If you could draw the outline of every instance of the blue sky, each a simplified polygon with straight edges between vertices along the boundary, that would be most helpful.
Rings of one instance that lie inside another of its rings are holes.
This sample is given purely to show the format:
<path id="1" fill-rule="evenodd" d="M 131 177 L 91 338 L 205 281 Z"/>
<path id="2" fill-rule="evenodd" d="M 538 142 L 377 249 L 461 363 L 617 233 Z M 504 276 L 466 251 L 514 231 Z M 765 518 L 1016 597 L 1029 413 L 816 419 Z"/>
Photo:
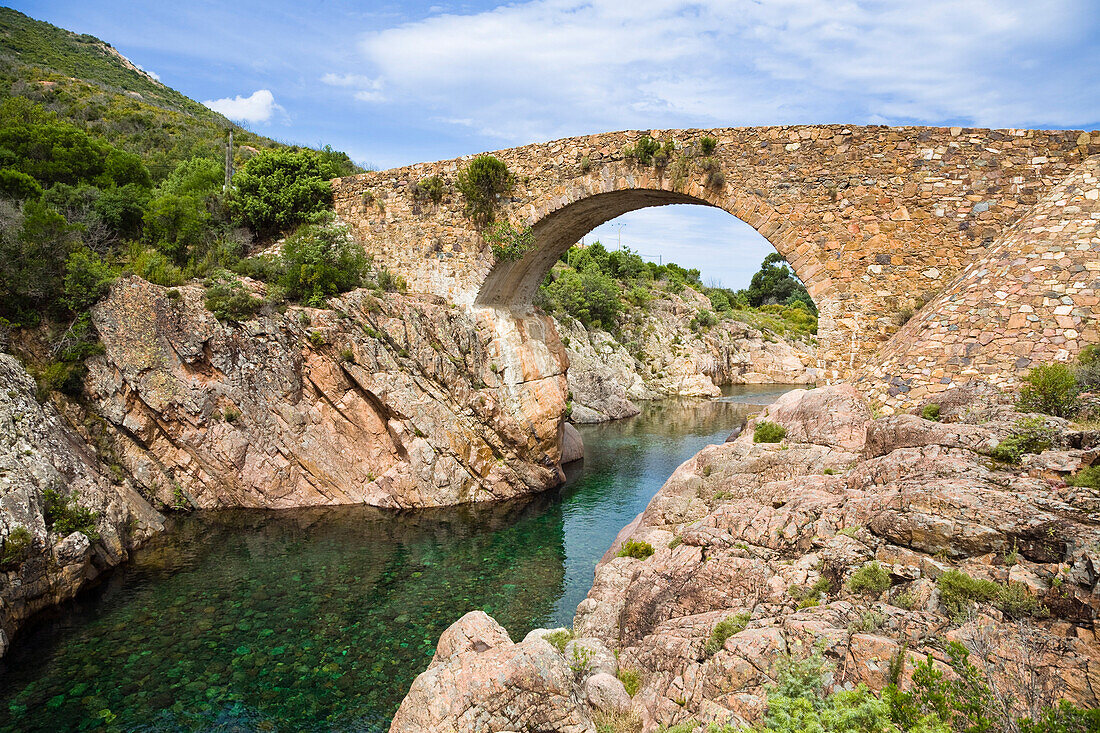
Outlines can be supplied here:
<path id="1" fill-rule="evenodd" d="M 220 1 L 147 2 L 53 0 L 11 4 L 24 13 L 72 30 L 98 36 L 169 85 L 276 139 L 311 145 L 330 144 L 365 164 L 386 167 L 607 130 L 803 123 L 908 124 L 1095 129 L 1100 127 L 1100 6 L 1099 0 L 854 0 L 727 0 L 720 2 L 665 0 L 538 0 L 512 3 Z M 706 279 L 742 287 L 770 248 L 753 230 L 725 213 L 700 207 L 676 206 L 637 211 L 620 218 L 623 245 L 702 269 Z M 606 224 L 590 236 L 615 243 L 621 229 Z"/>

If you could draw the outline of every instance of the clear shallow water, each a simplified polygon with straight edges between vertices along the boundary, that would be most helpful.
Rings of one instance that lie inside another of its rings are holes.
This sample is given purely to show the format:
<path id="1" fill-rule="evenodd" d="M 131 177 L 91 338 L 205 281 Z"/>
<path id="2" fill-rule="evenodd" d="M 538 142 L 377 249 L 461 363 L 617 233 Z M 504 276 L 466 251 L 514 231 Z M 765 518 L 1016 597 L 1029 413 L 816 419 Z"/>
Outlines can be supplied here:
<path id="1" fill-rule="evenodd" d="M 479 608 L 493 615 L 517 640 L 534 627 L 567 625 L 591 584 L 594 567 L 621 528 L 637 515 L 676 467 L 707 444 L 721 442 L 745 416 L 786 389 L 772 386 L 734 388 L 738 393 L 718 402 L 652 402 L 637 418 L 581 428 L 589 458 L 567 467 L 568 482 L 561 490 L 528 500 L 483 507 L 395 513 L 360 506 L 273 512 L 233 510 L 183 516 L 100 586 L 27 629 L 0 663 L 0 731 L 136 730 L 141 731 L 383 731 L 413 678 L 429 663 L 439 634 L 465 612 Z"/>

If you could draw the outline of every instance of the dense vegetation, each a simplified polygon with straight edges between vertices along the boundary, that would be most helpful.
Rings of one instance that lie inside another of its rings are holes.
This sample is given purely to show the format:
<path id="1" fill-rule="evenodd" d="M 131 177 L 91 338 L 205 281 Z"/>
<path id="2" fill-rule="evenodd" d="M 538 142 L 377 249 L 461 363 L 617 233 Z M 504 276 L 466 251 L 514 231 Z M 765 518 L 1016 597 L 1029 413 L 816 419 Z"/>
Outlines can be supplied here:
<path id="1" fill-rule="evenodd" d="M 824 691 L 827 668 L 819 652 L 802 659 L 789 658 L 780 663 L 775 684 L 770 687 L 763 722 L 751 728 L 712 724 L 704 729 L 709 733 L 925 733 L 1083 733 L 1100 730 L 1100 710 L 1083 710 L 1065 701 L 1051 707 L 1039 699 L 1015 699 L 1004 694 L 971 659 L 970 653 L 964 645 L 954 641 L 946 643 L 950 674 L 938 669 L 931 656 L 915 665 L 911 683 L 904 692 L 899 686 L 904 670 L 904 652 L 890 661 L 890 683 L 878 696 L 861 683 L 852 689 L 839 689 L 827 695 Z M 688 721 L 662 730 L 666 733 L 689 733 L 700 727 L 696 721 Z M 1042 690 L 1034 690 L 1034 698 L 1038 698 Z"/>
<path id="2" fill-rule="evenodd" d="M 208 280 L 207 302 L 218 317 L 237 321 L 288 298 L 320 306 L 328 296 L 360 285 L 366 272 L 364 256 L 327 214 L 331 206 L 330 178 L 359 171 L 344 153 L 283 146 L 242 129 L 130 65 L 107 44 L 89 36 L 79 36 L 0 7 L 0 328 L 38 328 L 49 354 L 32 365 L 44 393 L 56 389 L 79 391 L 83 360 L 99 348 L 88 312 L 119 274 L 132 272 L 160 285 L 174 286 L 197 276 Z M 284 233 L 292 234 L 281 257 L 248 258 L 256 246 Z M 266 300 L 256 297 L 243 286 L 236 273 L 269 281 Z M 224 164 L 229 130 L 234 132 L 235 176 L 227 187 Z"/>
<path id="3" fill-rule="evenodd" d="M 778 254 L 769 254 L 747 290 L 736 290 L 703 286 L 698 268 L 686 269 L 674 263 L 660 265 L 646 261 L 629 249 L 609 252 L 600 242 L 584 247 L 571 247 L 561 258 L 540 288 L 535 302 L 550 313 L 573 317 L 589 328 L 600 328 L 617 333 L 629 317 L 645 311 L 649 302 L 663 293 L 680 294 L 689 288 L 707 297 L 713 310 L 702 310 L 692 325 L 701 330 L 727 318 L 743 321 L 762 331 L 799 338 L 809 337 L 817 331 L 817 310 L 806 290 L 787 268 Z"/>

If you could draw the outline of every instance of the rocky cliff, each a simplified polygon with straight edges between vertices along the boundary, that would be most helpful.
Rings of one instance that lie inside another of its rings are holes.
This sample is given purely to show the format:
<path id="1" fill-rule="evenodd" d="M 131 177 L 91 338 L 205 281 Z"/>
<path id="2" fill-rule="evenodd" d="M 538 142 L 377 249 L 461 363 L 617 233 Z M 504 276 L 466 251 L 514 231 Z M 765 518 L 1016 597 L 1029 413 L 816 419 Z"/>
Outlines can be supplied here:
<path id="1" fill-rule="evenodd" d="M 741 724 L 761 718 L 768 690 L 784 660 L 804 658 L 817 648 L 827 662 L 826 690 L 863 684 L 881 690 L 895 673 L 904 690 L 912 685 L 913 666 L 930 654 L 935 668 L 950 674 L 947 642 L 960 642 L 991 687 L 997 715 L 1018 718 L 1062 698 L 1087 708 L 1100 705 L 1100 648 L 1093 631 L 1100 604 L 1100 531 L 1096 523 L 1100 491 L 1067 485 L 1067 477 L 1097 459 L 1100 434 L 1075 429 L 1058 419 L 1017 415 L 994 395 L 956 394 L 942 405 L 943 423 L 905 414 L 874 420 L 864 401 L 850 386 L 791 392 L 768 409 L 765 418 L 787 429 L 782 443 L 753 443 L 752 426 L 737 440 L 705 449 L 679 468 L 636 520 L 624 530 L 596 570 L 593 588 L 578 608 L 571 634 L 585 652 L 557 651 L 539 630 L 515 645 L 491 619 L 466 616 L 445 635 L 431 667 L 416 679 L 391 731 L 538 729 L 642 731 L 685 722 L 691 731 L 711 722 Z M 999 444 L 1037 430 L 1050 448 L 1011 466 L 988 457 Z M 626 540 L 653 550 L 618 556 Z M 443 643 L 461 635 L 470 643 Z M 632 697 L 619 678 L 631 682 Z"/>
<path id="2" fill-rule="evenodd" d="M 494 311 L 472 312 L 443 304 L 437 298 L 352 292 L 331 301 L 329 309 L 292 308 L 239 323 L 219 322 L 203 305 L 203 289 L 195 284 L 170 291 L 136 278 L 122 279 L 93 311 L 106 353 L 90 362 L 87 389 L 92 406 L 110 423 L 116 457 L 146 495 L 164 504 L 208 508 L 230 506 L 275 507 L 359 503 L 388 507 L 438 506 L 504 498 L 546 489 L 560 483 L 561 416 L 566 403 L 565 356 L 550 320 L 536 316 L 518 320 Z"/>
<path id="3" fill-rule="evenodd" d="M 697 319 L 702 312 L 710 313 L 711 301 L 693 289 L 687 287 L 679 294 L 664 292 L 622 325 L 618 338 L 603 330 L 589 330 L 577 321 L 564 317 L 556 322 L 569 358 L 568 382 L 573 404 L 571 419 L 579 423 L 599 422 L 638 414 L 637 401 L 673 396 L 718 397 L 721 385 L 770 383 L 811 384 L 817 380 L 815 348 L 808 343 L 767 335 L 736 319 L 723 319 L 709 325 L 700 325 Z"/>
<path id="4" fill-rule="evenodd" d="M 131 276 L 118 281 L 92 314 L 105 352 L 89 360 L 82 404 L 59 398 L 41 405 L 35 398 L 35 383 L 12 356 L 0 354 L 0 639 L 0 656 L 20 623 L 37 611 L 71 597 L 102 571 L 123 561 L 134 546 L 163 527 L 158 508 L 282 507 L 358 503 L 394 508 L 437 506 L 501 499 L 544 490 L 560 484 L 566 398 L 566 356 L 550 320 L 542 316 L 518 318 L 489 309 L 470 311 L 443 304 L 436 298 L 354 291 L 331 301 L 329 309 L 269 310 L 242 323 L 220 322 L 204 306 L 204 289 L 196 283 L 170 290 Z M 584 454 L 578 436 L 571 433 L 566 460 Z"/>
<path id="5" fill-rule="evenodd" d="M 0 354 L 0 532 L 4 539 L 0 548 L 0 657 L 4 654 L 13 633 L 25 619 L 47 606 L 69 599 L 102 572 L 124 560 L 133 546 L 163 527 L 163 517 L 127 483 L 103 470 L 94 453 L 51 404 L 40 404 L 35 397 L 36 384 L 12 355 Z"/>

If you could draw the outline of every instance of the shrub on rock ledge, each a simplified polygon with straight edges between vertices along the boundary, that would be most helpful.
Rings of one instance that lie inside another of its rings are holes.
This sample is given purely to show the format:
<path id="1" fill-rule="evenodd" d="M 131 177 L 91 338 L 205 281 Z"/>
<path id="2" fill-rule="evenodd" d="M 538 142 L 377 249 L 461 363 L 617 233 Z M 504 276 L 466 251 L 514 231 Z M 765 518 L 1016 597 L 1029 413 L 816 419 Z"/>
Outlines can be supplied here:
<path id="1" fill-rule="evenodd" d="M 753 435 L 753 443 L 777 443 L 783 440 L 786 436 L 786 429 L 781 425 L 777 423 L 765 420 L 761 420 L 756 424 Z"/>
<path id="2" fill-rule="evenodd" d="M 641 560 L 645 560 L 654 554 L 655 550 L 648 542 L 643 542 L 632 540 L 627 540 L 622 546 L 616 557 L 629 557 Z"/>
<path id="3" fill-rule="evenodd" d="M 891 583 L 889 574 L 876 560 L 859 568 L 851 575 L 848 581 L 848 587 L 850 591 L 864 595 L 877 596 L 889 588 Z"/>

